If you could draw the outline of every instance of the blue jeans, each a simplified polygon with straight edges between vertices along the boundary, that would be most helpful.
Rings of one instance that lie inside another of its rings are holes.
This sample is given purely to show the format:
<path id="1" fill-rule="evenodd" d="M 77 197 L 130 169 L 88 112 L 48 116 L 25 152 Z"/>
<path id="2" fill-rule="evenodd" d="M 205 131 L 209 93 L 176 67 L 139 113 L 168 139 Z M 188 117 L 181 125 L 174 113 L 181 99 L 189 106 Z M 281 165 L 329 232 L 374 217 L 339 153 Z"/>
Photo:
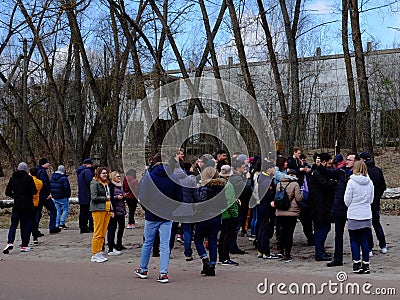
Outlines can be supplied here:
<path id="1" fill-rule="evenodd" d="M 8 238 L 8 243 L 14 244 L 16 232 L 19 222 L 20 224 L 20 231 L 22 243 L 21 246 L 26 247 L 30 244 L 29 243 L 32 227 L 32 212 L 17 212 L 13 211 L 11 217 L 11 224 L 9 229 Z"/>
<path id="2" fill-rule="evenodd" d="M 148 271 L 148 266 L 152 249 L 153 243 L 157 232 L 159 233 L 160 241 L 160 274 L 167 274 L 168 270 L 170 255 L 170 249 L 169 244 L 171 233 L 172 221 L 151 221 L 145 220 L 144 235 L 144 242 L 142 248 L 140 260 L 140 268 L 144 271 Z"/>
<path id="3" fill-rule="evenodd" d="M 192 255 L 191 243 L 192 239 L 193 228 L 193 224 L 189 223 L 182 223 L 181 226 L 182 226 L 184 241 L 184 255 L 187 257 L 191 257 Z"/>
<path id="4" fill-rule="evenodd" d="M 384 232 L 380 222 L 380 208 L 375 208 L 371 207 L 372 215 L 372 225 L 375 231 L 377 238 L 378 239 L 380 248 L 386 247 L 386 241 Z M 373 248 L 374 244 L 373 240 L 372 229 L 370 229 L 368 235 L 368 241 L 370 249 L 371 251 Z"/>
<path id="5" fill-rule="evenodd" d="M 362 254 L 362 260 L 365 262 L 369 262 L 369 251 L 370 251 L 368 243 L 368 239 L 367 239 L 370 228 L 364 228 L 360 229 L 354 230 L 349 230 L 350 242 L 351 249 L 352 253 L 352 258 L 355 262 L 360 260 L 360 248 L 361 246 Z"/>
<path id="6" fill-rule="evenodd" d="M 334 256 L 333 260 L 337 262 L 343 262 L 343 243 L 344 231 L 347 220 L 346 218 L 335 218 L 335 245 Z"/>
<path id="7" fill-rule="evenodd" d="M 196 228 L 194 238 L 194 242 L 199 256 L 202 258 L 207 256 L 206 250 L 204 246 L 204 238 L 208 238 L 209 255 L 209 259 L 211 264 L 216 264 L 217 260 L 217 256 L 218 250 L 217 242 L 218 238 L 217 238 L 221 225 L 221 216 L 218 216 L 211 219 L 197 223 L 196 224 Z"/>
<path id="8" fill-rule="evenodd" d="M 252 217 L 250 225 L 251 233 L 251 235 L 257 236 L 258 232 L 257 228 L 258 226 L 258 205 L 254 207 L 251 210 Z"/>
<path id="9" fill-rule="evenodd" d="M 64 198 L 60 199 L 53 199 L 57 211 L 56 220 L 56 227 L 58 227 L 61 225 L 65 225 L 65 222 L 69 212 L 69 199 L 67 198 Z"/>
<path id="10" fill-rule="evenodd" d="M 315 222 L 314 225 L 314 230 L 315 250 L 315 258 L 320 258 L 326 254 L 324 245 L 326 240 L 327 236 L 331 229 L 331 223 L 321 223 Z"/>

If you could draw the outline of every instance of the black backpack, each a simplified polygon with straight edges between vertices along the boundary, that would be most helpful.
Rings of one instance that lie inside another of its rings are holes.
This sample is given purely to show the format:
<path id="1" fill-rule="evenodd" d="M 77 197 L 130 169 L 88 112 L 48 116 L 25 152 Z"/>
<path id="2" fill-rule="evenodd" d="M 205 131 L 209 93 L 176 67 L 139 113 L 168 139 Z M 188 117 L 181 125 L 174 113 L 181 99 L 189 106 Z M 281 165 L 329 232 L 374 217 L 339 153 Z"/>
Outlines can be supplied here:
<path id="1" fill-rule="evenodd" d="M 279 210 L 281 210 L 285 211 L 289 209 L 291 204 L 289 197 L 286 192 L 286 189 L 290 182 L 284 187 L 283 188 L 282 183 L 279 183 L 279 189 L 277 185 L 277 188 L 276 193 L 274 199 L 275 208 Z"/>

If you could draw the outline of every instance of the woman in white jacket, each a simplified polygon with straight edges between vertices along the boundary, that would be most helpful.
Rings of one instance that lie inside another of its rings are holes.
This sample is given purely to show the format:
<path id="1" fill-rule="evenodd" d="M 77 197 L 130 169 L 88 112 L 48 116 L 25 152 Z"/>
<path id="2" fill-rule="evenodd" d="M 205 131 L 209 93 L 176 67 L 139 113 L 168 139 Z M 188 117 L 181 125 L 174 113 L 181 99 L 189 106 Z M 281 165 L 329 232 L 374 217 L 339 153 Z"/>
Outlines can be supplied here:
<path id="1" fill-rule="evenodd" d="M 371 203 L 373 202 L 374 194 L 374 186 L 367 173 L 367 167 L 365 163 L 361 161 L 355 161 L 353 169 L 353 175 L 351 175 L 347 185 L 344 197 L 344 201 L 348 209 L 347 214 L 348 222 L 348 226 L 353 263 L 353 273 L 370 273 L 369 262 L 369 256 L 368 233 L 371 227 L 372 223 Z M 362 261 L 361 263 L 360 250 L 360 246 L 362 251 Z"/>

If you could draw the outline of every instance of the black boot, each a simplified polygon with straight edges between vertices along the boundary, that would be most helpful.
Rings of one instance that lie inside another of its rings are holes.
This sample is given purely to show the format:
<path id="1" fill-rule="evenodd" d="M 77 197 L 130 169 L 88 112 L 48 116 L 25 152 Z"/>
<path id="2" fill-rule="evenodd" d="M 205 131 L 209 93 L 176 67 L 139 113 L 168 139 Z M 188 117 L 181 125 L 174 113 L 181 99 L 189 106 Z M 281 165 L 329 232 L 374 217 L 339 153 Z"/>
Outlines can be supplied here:
<path id="1" fill-rule="evenodd" d="M 215 266 L 208 261 L 210 260 L 206 257 L 202 259 L 203 265 L 203 271 L 202 269 L 201 274 L 203 274 L 207 276 L 215 276 Z"/>
<path id="2" fill-rule="evenodd" d="M 369 265 L 370 266 L 369 262 L 364 262 L 363 260 L 362 265 L 362 269 L 364 274 L 370 274 L 370 269 Z"/>

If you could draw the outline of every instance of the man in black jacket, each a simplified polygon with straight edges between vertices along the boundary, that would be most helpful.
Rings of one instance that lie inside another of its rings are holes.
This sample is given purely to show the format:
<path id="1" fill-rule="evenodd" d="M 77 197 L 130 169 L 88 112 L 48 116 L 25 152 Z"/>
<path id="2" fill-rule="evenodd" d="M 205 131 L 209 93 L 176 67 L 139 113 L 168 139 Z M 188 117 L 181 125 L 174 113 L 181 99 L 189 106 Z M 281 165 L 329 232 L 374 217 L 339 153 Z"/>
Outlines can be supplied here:
<path id="1" fill-rule="evenodd" d="M 15 236 L 18 225 L 20 222 L 20 228 L 22 243 L 20 248 L 21 252 L 28 252 L 32 249 L 29 247 L 29 243 L 32 227 L 32 217 L 34 208 L 33 201 L 33 195 L 37 193 L 37 190 L 33 178 L 27 173 L 28 167 L 25 162 L 21 162 L 18 166 L 17 171 L 13 173 L 12 177 L 10 179 L 6 188 L 5 194 L 14 199 L 14 201 L 11 218 L 11 223 L 8 235 L 8 241 L 6 246 L 3 251 L 4 254 L 8 254 L 13 248 L 13 244 L 15 240 Z"/>
<path id="2" fill-rule="evenodd" d="M 382 171 L 379 167 L 375 166 L 375 163 L 370 154 L 366 152 L 360 152 L 360 159 L 366 163 L 368 170 L 368 174 L 374 185 L 374 199 L 371 205 L 372 217 L 372 224 L 379 242 L 380 250 L 381 253 L 386 254 L 387 250 L 386 241 L 383 229 L 380 222 L 380 200 L 383 194 L 386 189 L 386 183 Z M 371 252 L 374 244 L 373 241 L 372 230 L 369 232 L 368 241 Z"/>

